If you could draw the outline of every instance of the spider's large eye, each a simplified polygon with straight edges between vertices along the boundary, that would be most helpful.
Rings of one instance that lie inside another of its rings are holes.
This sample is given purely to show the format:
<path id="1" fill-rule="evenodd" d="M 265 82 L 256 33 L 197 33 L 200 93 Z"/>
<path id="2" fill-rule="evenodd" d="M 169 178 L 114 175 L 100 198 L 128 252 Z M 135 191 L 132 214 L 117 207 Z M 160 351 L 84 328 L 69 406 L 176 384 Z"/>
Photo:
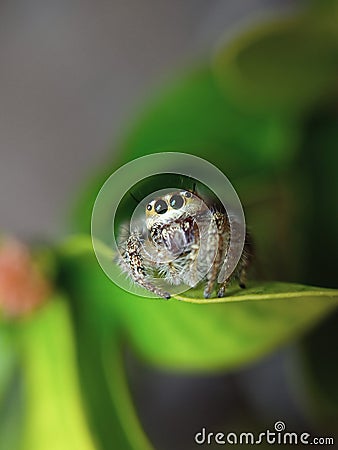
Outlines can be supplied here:
<path id="1" fill-rule="evenodd" d="M 170 206 L 175 209 L 179 209 L 183 206 L 184 202 L 183 198 L 179 195 L 173 195 L 170 200 Z"/>
<path id="2" fill-rule="evenodd" d="M 155 202 L 154 208 L 157 214 L 163 214 L 167 212 L 168 208 L 167 203 L 163 200 L 159 200 Z"/>

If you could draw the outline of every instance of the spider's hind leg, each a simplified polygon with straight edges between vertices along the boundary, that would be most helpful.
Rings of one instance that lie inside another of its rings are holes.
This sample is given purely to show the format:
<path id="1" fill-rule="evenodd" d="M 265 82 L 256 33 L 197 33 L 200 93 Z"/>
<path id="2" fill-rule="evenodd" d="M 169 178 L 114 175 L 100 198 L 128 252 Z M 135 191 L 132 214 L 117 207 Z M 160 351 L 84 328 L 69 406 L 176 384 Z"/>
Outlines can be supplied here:
<path id="1" fill-rule="evenodd" d="M 239 263 L 238 270 L 238 274 L 237 276 L 240 288 L 246 288 L 247 280 L 247 271 L 252 262 L 254 258 L 254 247 L 252 238 L 249 232 L 247 232 L 245 238 L 245 242 L 242 255 Z"/>
<path id="2" fill-rule="evenodd" d="M 247 271 L 252 261 L 253 257 L 253 246 L 252 239 L 249 233 L 247 231 L 245 239 L 245 242 L 242 254 L 236 269 L 234 275 L 232 275 L 220 285 L 218 292 L 218 297 L 224 297 L 226 293 L 226 290 L 232 280 L 233 279 L 237 279 L 240 288 L 245 290 L 247 281 Z"/>
<path id="3" fill-rule="evenodd" d="M 239 282 L 239 286 L 241 289 L 245 289 L 246 287 L 247 280 L 246 267 L 242 268 L 239 274 L 238 278 Z"/>

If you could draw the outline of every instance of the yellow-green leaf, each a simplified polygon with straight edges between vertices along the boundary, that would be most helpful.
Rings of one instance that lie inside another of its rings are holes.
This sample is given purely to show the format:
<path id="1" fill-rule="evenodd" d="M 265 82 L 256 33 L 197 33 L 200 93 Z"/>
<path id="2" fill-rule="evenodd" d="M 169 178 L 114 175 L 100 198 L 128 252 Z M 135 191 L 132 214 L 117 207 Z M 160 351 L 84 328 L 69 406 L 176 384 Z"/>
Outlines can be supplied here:
<path id="1" fill-rule="evenodd" d="M 22 354 L 22 368 L 25 396 L 25 423 L 22 441 L 22 450 L 72 450 L 76 449 L 87 450 L 94 450 L 95 447 L 87 426 L 79 389 L 76 365 L 76 358 L 68 309 L 63 299 L 59 298 L 54 298 L 33 316 L 18 325 L 18 333 Z"/>
<path id="2" fill-rule="evenodd" d="M 234 291 L 229 297 L 205 300 L 199 293 L 188 293 L 170 301 L 144 299 L 121 293 L 116 301 L 125 322 L 126 332 L 133 347 L 145 358 L 154 364 L 178 370 L 202 370 L 229 369 L 252 361 L 272 351 L 303 333 L 332 310 L 338 306 L 338 291 L 283 283 L 264 283 L 257 284 L 245 291 Z"/>

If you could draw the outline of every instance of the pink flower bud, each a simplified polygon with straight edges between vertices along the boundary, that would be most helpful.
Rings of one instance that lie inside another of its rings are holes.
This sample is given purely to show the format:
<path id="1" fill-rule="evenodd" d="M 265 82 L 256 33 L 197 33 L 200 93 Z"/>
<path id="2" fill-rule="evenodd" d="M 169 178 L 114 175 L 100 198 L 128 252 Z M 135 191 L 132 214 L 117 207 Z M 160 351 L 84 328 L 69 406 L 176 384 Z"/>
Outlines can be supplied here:
<path id="1" fill-rule="evenodd" d="M 13 317 L 22 316 L 30 312 L 45 301 L 50 291 L 50 286 L 39 268 L 34 262 L 33 258 L 27 246 L 20 242 L 12 238 L 5 238 L 0 243 L 0 312 L 6 316 Z"/>

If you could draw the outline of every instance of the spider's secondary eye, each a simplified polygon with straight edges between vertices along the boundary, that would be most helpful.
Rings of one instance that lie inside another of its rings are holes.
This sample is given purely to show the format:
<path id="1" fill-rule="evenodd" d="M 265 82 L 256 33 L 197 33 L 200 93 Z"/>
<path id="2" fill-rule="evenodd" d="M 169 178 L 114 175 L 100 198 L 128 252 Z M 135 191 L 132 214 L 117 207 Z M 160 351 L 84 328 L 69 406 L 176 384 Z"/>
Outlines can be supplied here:
<path id="1" fill-rule="evenodd" d="M 179 195 L 173 195 L 170 200 L 170 204 L 172 208 L 176 209 L 180 209 L 183 206 L 184 202 L 183 198 Z"/>
<path id="2" fill-rule="evenodd" d="M 168 208 L 167 203 L 163 200 L 157 200 L 154 206 L 155 211 L 159 214 L 163 214 L 167 212 Z"/>
<path id="3" fill-rule="evenodd" d="M 187 191 L 187 193 L 186 191 L 184 195 L 186 196 L 184 197 L 191 198 L 192 194 L 191 193 Z"/>
<path id="4" fill-rule="evenodd" d="M 150 204 L 148 204 L 146 208 L 149 212 L 150 211 L 152 210 L 152 205 Z"/>

